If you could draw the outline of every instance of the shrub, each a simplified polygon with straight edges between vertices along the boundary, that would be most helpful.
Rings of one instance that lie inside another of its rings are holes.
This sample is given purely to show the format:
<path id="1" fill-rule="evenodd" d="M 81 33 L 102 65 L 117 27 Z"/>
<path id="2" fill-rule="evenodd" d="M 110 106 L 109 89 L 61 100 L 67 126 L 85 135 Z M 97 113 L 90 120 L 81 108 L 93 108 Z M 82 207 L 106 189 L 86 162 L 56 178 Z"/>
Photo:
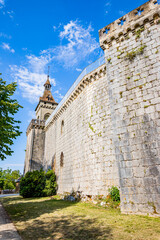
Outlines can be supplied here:
<path id="1" fill-rule="evenodd" d="M 56 176 L 54 172 L 52 170 L 48 170 L 45 176 L 46 176 L 46 180 L 45 187 L 44 191 L 43 191 L 45 196 L 51 196 L 56 194 L 57 186 L 56 180 Z"/>
<path id="2" fill-rule="evenodd" d="M 4 179 L 1 179 L 0 177 L 0 189 L 2 190 L 4 186 L 4 181 L 5 183 Z"/>
<path id="3" fill-rule="evenodd" d="M 45 186 L 45 175 L 44 171 L 40 170 L 40 171 L 37 170 L 32 172 L 27 172 L 25 176 L 23 177 L 22 178 L 20 182 L 20 196 L 21 194 L 24 198 L 35 197 L 40 197 L 44 195 L 43 191 Z"/>
<path id="4" fill-rule="evenodd" d="M 113 186 L 109 189 L 109 193 L 112 200 L 115 201 L 119 202 L 120 200 L 120 196 L 119 189 L 117 187 Z"/>
<path id="5" fill-rule="evenodd" d="M 25 176 L 21 179 L 20 184 L 20 195 L 24 197 L 24 198 L 35 197 L 50 196 L 56 194 L 57 185 L 56 182 L 56 178 L 55 173 L 51 170 L 50 170 L 46 173 L 42 170 L 39 171 L 38 170 L 31 172 L 27 172 Z"/>
<path id="6" fill-rule="evenodd" d="M 7 179 L 4 183 L 3 189 L 7 189 L 12 190 L 16 187 L 14 185 L 11 181 L 7 181 Z"/>

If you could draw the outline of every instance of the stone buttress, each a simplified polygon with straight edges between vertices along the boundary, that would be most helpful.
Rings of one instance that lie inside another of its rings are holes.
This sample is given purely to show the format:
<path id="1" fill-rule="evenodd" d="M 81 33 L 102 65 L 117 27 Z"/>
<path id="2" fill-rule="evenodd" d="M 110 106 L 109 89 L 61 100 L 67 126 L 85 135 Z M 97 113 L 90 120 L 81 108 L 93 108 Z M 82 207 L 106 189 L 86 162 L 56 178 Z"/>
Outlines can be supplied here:
<path id="1" fill-rule="evenodd" d="M 132 11 L 121 18 L 105 27 L 99 31 L 100 46 L 104 50 L 106 62 L 106 79 L 108 86 L 108 92 L 113 130 L 113 141 L 115 152 L 116 160 L 118 164 L 119 174 L 119 180 L 121 195 L 121 210 L 125 213 L 143 213 L 160 214 L 160 6 L 158 1 L 150 0 L 138 8 Z"/>

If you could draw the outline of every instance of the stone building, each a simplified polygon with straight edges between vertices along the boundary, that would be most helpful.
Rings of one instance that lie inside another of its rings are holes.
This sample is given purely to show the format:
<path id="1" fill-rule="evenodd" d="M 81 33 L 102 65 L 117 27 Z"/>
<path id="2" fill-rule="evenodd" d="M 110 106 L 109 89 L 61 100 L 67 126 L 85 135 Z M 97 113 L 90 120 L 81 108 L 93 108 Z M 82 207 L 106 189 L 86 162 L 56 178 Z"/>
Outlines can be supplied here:
<path id="1" fill-rule="evenodd" d="M 121 209 L 123 213 L 160 214 L 160 8 L 159 1 L 155 0 L 151 0 L 100 30 L 99 35 L 100 45 L 104 52 L 104 56 L 99 59 L 91 65 L 85 68 L 73 85 L 59 104 L 56 103 L 51 95 L 49 77 L 45 85 L 44 96 L 40 99 L 36 109 L 36 115 L 37 119 L 32 120 L 27 130 L 27 146 L 25 164 L 25 172 L 43 167 L 44 169 L 53 168 L 57 176 L 58 186 L 58 193 L 77 191 L 81 191 L 87 195 L 107 195 L 109 186 L 117 186 L 120 188 L 121 200 Z"/>

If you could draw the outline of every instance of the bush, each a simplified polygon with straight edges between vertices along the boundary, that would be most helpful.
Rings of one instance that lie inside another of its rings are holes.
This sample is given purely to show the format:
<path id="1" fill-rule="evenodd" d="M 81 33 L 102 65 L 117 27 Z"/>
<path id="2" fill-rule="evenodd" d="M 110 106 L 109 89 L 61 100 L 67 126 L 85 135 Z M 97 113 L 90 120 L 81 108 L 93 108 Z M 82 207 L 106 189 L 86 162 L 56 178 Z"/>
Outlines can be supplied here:
<path id="1" fill-rule="evenodd" d="M 113 186 L 109 189 L 109 192 L 110 196 L 113 201 L 120 202 L 120 196 L 119 189 L 117 187 Z"/>
<path id="2" fill-rule="evenodd" d="M 22 178 L 20 182 L 20 195 L 24 197 L 24 198 L 35 197 L 40 197 L 44 195 L 43 191 L 45 186 L 45 175 L 44 171 L 40 170 L 40 171 L 37 170 L 32 172 L 27 172 L 25 176 L 23 177 Z"/>
<path id="3" fill-rule="evenodd" d="M 50 170 L 46 173 L 42 170 L 39 171 L 37 170 L 32 172 L 27 172 L 25 176 L 21 179 L 20 184 L 20 195 L 24 197 L 25 198 L 33 197 L 37 197 L 50 196 L 56 194 L 56 187 L 57 189 L 56 178 L 55 173 L 51 170 Z"/>
<path id="4" fill-rule="evenodd" d="M 48 172 L 46 174 L 46 182 L 44 191 L 44 195 L 47 196 L 51 196 L 56 194 L 57 186 L 56 180 L 56 176 L 54 172 L 52 170 L 48 170 Z"/>
<path id="5" fill-rule="evenodd" d="M 7 181 L 7 179 L 4 183 L 4 185 L 3 189 L 7 189 L 12 190 L 16 187 L 14 185 L 11 181 Z"/>
<path id="6" fill-rule="evenodd" d="M 0 178 L 0 189 L 3 190 L 5 180 Z"/>

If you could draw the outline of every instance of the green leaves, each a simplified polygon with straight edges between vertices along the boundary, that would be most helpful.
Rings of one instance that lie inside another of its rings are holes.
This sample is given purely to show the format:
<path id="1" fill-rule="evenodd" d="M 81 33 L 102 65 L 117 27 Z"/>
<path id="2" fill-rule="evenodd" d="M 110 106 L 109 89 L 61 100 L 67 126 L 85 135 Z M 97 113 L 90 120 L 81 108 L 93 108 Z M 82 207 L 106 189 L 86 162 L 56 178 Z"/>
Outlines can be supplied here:
<path id="1" fill-rule="evenodd" d="M 16 187 L 16 183 L 15 180 L 17 180 L 20 176 L 20 172 L 21 171 L 17 170 L 12 171 L 12 170 L 8 168 L 7 170 L 2 170 L 2 168 L 0 168 L 0 189 L 14 189 Z"/>
<path id="2" fill-rule="evenodd" d="M 6 81 L 3 81 L 1 77 L 0 80 L 0 159 L 3 160 L 5 159 L 7 155 L 11 155 L 13 152 L 10 147 L 13 143 L 13 139 L 15 139 L 22 133 L 19 131 L 19 127 L 17 124 L 21 123 L 19 122 L 21 121 L 15 120 L 13 116 L 20 110 L 18 109 L 23 107 L 18 104 L 17 100 L 12 98 L 13 95 L 18 85 L 14 82 L 10 84 L 6 85 Z"/>
<path id="3" fill-rule="evenodd" d="M 48 170 L 46 173 L 41 169 L 40 171 L 36 170 L 31 172 L 27 172 L 24 177 L 23 176 L 20 182 L 20 195 L 24 197 L 25 198 L 34 197 L 51 196 L 56 194 L 57 186 L 56 180 L 56 176 L 54 172 L 52 170 Z"/>

